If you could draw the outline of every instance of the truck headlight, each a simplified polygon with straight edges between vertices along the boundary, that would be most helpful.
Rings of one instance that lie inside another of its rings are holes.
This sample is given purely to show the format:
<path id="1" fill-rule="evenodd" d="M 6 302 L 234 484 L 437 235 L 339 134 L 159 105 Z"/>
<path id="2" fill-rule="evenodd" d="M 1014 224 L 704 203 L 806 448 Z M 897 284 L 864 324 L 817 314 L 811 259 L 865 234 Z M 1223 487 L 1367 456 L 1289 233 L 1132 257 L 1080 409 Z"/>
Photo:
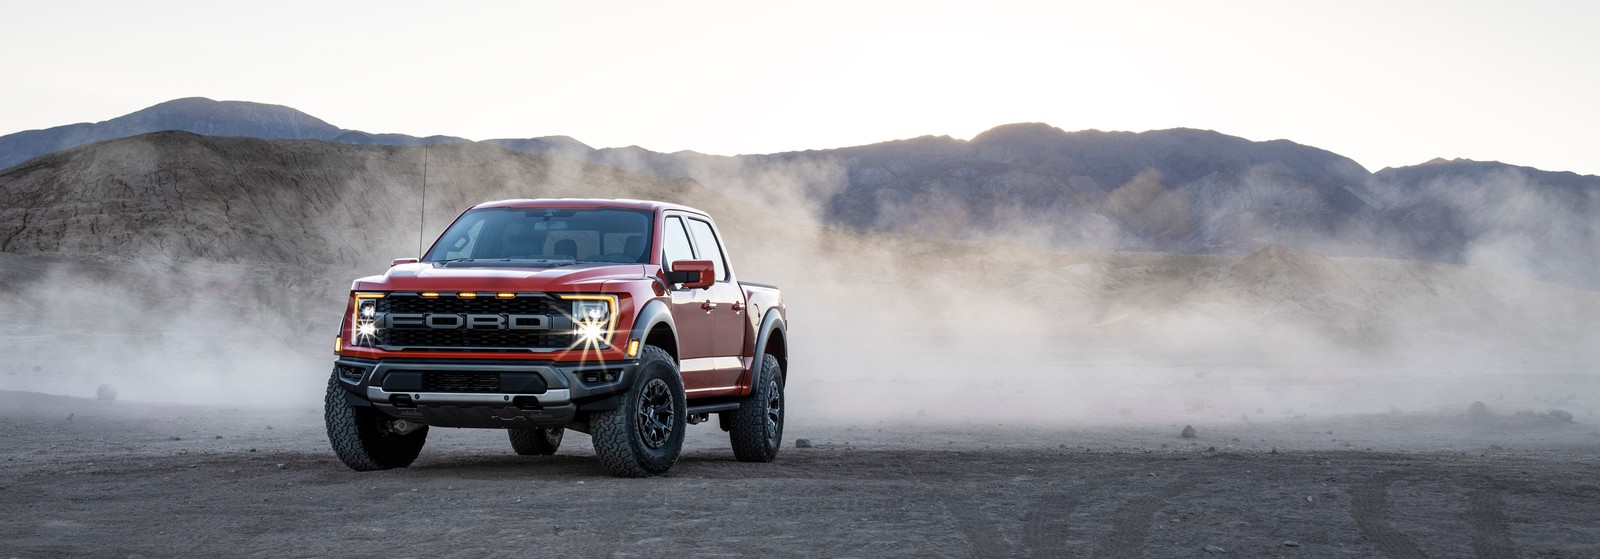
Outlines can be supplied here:
<path id="1" fill-rule="evenodd" d="M 385 297 L 383 293 L 356 293 L 353 316 L 351 318 L 352 332 L 350 344 L 358 346 L 372 346 L 376 340 L 379 331 L 376 319 L 378 299 Z"/>
<path id="2" fill-rule="evenodd" d="M 609 347 L 615 323 L 615 315 L 616 297 L 609 295 L 565 295 L 561 297 L 572 302 L 572 319 L 575 337 L 574 346 L 593 347 Z"/>
<path id="3" fill-rule="evenodd" d="M 578 321 L 588 323 L 601 323 L 605 321 L 609 318 L 609 306 L 606 301 L 600 301 L 580 300 L 574 302 L 574 316 Z"/>

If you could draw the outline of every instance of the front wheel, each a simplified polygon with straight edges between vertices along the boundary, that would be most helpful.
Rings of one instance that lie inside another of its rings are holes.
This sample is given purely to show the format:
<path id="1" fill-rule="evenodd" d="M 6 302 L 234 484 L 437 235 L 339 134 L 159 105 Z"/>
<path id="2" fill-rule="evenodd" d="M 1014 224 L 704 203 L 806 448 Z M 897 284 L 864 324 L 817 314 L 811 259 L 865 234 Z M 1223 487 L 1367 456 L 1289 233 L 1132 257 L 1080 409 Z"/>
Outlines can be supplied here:
<path id="1" fill-rule="evenodd" d="M 325 397 L 325 421 L 329 440 L 337 456 L 351 469 L 359 471 L 383 470 L 411 465 L 417 457 L 425 442 L 428 428 L 423 426 L 405 434 L 400 434 L 389 428 L 387 416 L 370 407 L 352 406 L 336 377 L 330 378 Z"/>
<path id="2" fill-rule="evenodd" d="M 781 445 L 784 420 L 784 379 L 780 365 L 773 355 L 763 355 L 760 372 L 754 380 L 751 394 L 742 401 L 739 408 L 726 414 L 732 414 L 729 423 L 729 432 L 731 444 L 737 460 L 747 462 L 768 462 L 774 459 Z"/>
<path id="3" fill-rule="evenodd" d="M 641 352 L 641 359 L 631 389 L 622 395 L 617 409 L 595 413 L 591 418 L 590 430 L 594 448 L 601 463 L 611 474 L 621 477 L 645 477 L 666 472 L 675 464 L 682 447 L 687 417 L 686 395 L 676 364 L 666 350 L 653 346 L 645 346 Z"/>

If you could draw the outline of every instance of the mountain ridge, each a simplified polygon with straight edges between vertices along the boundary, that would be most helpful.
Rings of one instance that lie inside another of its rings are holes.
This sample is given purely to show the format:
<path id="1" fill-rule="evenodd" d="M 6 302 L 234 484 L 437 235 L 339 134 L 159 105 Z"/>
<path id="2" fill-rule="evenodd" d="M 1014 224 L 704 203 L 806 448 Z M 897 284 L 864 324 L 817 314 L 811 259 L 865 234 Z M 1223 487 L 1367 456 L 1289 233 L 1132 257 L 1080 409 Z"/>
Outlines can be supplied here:
<path id="1" fill-rule="evenodd" d="M 99 123 L 53 128 L 60 137 L 28 148 L 34 150 L 125 131 L 169 125 L 207 135 L 270 136 L 344 144 L 387 146 L 489 146 L 672 179 L 689 179 L 725 195 L 760 203 L 771 210 L 817 218 L 825 224 L 951 240 L 1020 240 L 1051 250 L 1125 250 L 1204 254 L 1243 254 L 1274 244 L 1339 256 L 1418 258 L 1449 263 L 1512 267 L 1546 280 L 1600 287 L 1600 258 L 1587 248 L 1600 242 L 1600 177 L 1489 162 L 1436 159 L 1419 165 L 1370 171 L 1355 161 L 1330 151 L 1285 140 L 1255 141 L 1210 130 L 1179 128 L 1140 132 L 1066 131 L 1042 122 L 1003 124 L 968 139 L 929 135 L 862 145 L 769 154 L 726 156 L 684 151 L 663 154 L 640 147 L 596 148 L 570 137 L 501 138 L 475 142 L 459 137 L 379 134 L 343 129 L 289 107 L 187 97 Z M 0 136 L 0 155 L 18 153 L 15 144 L 30 137 Z"/>

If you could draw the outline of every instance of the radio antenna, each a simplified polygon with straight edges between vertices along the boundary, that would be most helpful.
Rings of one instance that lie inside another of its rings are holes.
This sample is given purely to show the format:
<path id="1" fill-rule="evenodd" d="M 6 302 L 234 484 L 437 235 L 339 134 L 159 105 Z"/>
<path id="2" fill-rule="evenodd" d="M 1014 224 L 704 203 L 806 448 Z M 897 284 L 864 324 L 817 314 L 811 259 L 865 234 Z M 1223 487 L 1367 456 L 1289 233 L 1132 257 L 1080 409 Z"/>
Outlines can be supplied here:
<path id="1" fill-rule="evenodd" d="M 425 257 L 422 253 L 423 249 L 426 205 L 426 195 L 428 172 L 428 144 L 424 143 L 424 163 L 422 177 L 421 201 L 419 215 L 419 225 L 418 248 L 419 259 Z"/>

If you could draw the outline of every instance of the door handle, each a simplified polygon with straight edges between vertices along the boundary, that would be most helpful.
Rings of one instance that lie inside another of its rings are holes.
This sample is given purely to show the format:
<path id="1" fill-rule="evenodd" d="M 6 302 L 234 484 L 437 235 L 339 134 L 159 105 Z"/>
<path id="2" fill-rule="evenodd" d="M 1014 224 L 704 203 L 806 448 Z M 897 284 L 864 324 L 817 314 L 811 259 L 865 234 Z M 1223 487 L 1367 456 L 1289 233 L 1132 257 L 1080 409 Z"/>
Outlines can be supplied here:
<path id="1" fill-rule="evenodd" d="M 702 303 L 701 308 L 709 313 L 710 312 L 717 308 L 717 304 L 715 302 L 707 301 Z"/>
<path id="2" fill-rule="evenodd" d="M 746 307 L 745 302 L 739 301 L 741 302 L 736 302 L 732 304 L 731 308 L 735 313 L 742 312 Z"/>

